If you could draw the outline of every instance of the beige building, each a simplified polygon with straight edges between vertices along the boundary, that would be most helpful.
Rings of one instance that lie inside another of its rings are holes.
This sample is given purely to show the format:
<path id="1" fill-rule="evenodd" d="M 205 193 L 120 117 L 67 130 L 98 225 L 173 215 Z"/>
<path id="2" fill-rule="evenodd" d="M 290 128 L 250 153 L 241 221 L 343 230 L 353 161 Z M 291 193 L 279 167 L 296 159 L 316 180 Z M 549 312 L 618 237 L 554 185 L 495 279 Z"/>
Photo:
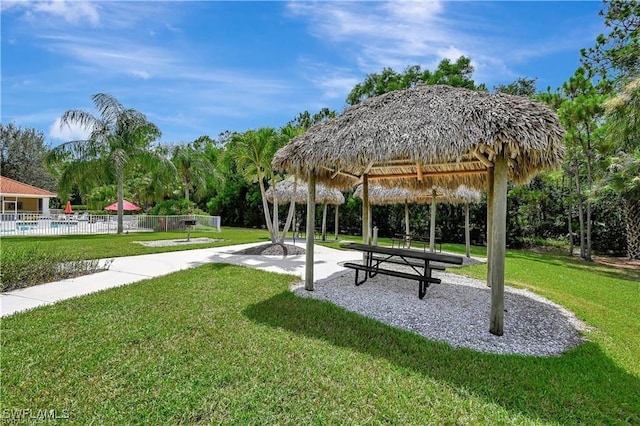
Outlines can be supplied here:
<path id="1" fill-rule="evenodd" d="M 4 219 L 8 215 L 15 215 L 14 217 L 21 213 L 50 214 L 49 203 L 50 199 L 57 196 L 57 194 L 49 191 L 26 184 L 17 181 L 0 175 L 0 201 L 2 217 Z"/>

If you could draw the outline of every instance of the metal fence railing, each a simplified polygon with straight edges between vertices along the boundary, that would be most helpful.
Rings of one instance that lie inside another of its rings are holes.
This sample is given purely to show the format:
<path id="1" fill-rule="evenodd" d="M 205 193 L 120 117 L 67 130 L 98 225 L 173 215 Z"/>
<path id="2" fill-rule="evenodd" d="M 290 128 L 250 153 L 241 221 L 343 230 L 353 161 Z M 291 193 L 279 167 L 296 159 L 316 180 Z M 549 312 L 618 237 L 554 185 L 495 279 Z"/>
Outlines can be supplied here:
<path id="1" fill-rule="evenodd" d="M 62 214 L 46 215 L 31 213 L 9 213 L 0 215 L 0 236 L 23 235 L 58 235 L 81 234 L 117 234 L 117 215 L 96 215 L 82 214 L 66 215 Z M 123 231 L 128 232 L 148 232 L 152 231 L 161 232 L 180 230 L 186 230 L 185 220 L 195 220 L 197 224 L 194 228 L 203 227 L 215 228 L 219 232 L 221 228 L 221 216 L 189 215 L 154 216 L 148 215 L 123 215 Z"/>

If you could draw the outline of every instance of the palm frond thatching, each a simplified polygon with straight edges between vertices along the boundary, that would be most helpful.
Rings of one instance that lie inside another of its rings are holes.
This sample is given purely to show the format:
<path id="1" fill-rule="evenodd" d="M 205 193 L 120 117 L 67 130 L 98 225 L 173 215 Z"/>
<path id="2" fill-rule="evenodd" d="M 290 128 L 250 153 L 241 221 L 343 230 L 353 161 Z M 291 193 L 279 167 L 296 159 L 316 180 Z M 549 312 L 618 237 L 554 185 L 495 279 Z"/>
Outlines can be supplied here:
<path id="1" fill-rule="evenodd" d="M 308 194 L 307 182 L 298 181 L 294 192 L 294 178 L 291 176 L 284 180 L 277 182 L 275 186 L 279 203 L 289 203 L 293 201 L 296 203 L 306 203 Z M 316 203 L 321 204 L 328 204 L 337 205 L 345 203 L 344 195 L 337 189 L 328 187 L 319 183 L 316 187 Z M 269 187 L 266 192 L 266 197 L 269 202 L 273 203 L 273 187 Z"/>
<path id="2" fill-rule="evenodd" d="M 305 181 L 312 172 L 319 183 L 343 189 L 353 187 L 364 174 L 380 185 L 390 187 L 400 186 L 418 189 L 429 189 L 435 186 L 454 189 L 462 185 L 472 188 L 484 188 L 487 168 L 497 154 L 504 153 L 509 163 L 509 179 L 517 183 L 524 183 L 538 171 L 556 166 L 562 160 L 564 149 L 562 142 L 564 132 L 555 113 L 547 106 L 523 97 L 474 91 L 442 85 L 426 85 L 392 92 L 368 99 L 347 109 L 340 116 L 311 127 L 305 134 L 295 137 L 284 147 L 277 151 L 272 164 L 276 169 L 296 174 Z"/>
<path id="3" fill-rule="evenodd" d="M 374 205 L 397 204 L 406 203 L 430 203 L 433 197 L 432 190 L 419 190 L 399 187 L 389 188 L 378 185 L 371 185 L 369 188 L 369 202 Z M 462 186 L 454 190 L 450 190 L 442 188 L 435 188 L 436 192 L 436 203 L 450 203 L 454 204 L 461 203 L 470 203 L 479 202 L 481 198 L 481 192 Z M 354 196 L 358 198 L 362 198 L 362 185 L 358 185 L 355 190 Z"/>

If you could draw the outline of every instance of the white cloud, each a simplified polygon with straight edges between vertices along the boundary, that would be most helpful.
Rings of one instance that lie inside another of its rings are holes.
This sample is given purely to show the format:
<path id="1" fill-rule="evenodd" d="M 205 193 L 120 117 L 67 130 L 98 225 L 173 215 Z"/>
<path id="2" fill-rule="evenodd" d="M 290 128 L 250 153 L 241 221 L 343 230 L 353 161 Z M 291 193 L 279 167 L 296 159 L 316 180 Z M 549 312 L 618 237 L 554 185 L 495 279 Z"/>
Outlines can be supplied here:
<path id="1" fill-rule="evenodd" d="M 398 71 L 403 70 L 406 66 L 416 64 L 432 69 L 443 59 L 455 60 L 464 55 L 472 58 L 477 68 L 488 68 L 490 63 L 493 69 L 503 70 L 508 69 L 500 55 L 496 53 L 499 49 L 487 36 L 483 36 L 466 29 L 471 26 L 469 21 L 462 24 L 459 17 L 449 17 L 445 1 L 392 1 L 388 2 L 355 2 L 289 3 L 289 10 L 296 16 L 302 16 L 309 20 L 311 33 L 323 40 L 329 40 L 338 45 L 345 54 L 354 56 L 362 73 L 378 72 L 385 67 L 391 67 Z"/>
<path id="2" fill-rule="evenodd" d="M 41 13 L 61 17 L 68 23 L 79 23 L 87 21 L 93 25 L 98 25 L 100 21 L 100 16 L 98 12 L 98 4 L 87 1 L 76 1 L 54 0 L 55 1 L 33 2 L 31 10 L 35 13 Z"/>
<path id="3" fill-rule="evenodd" d="M 61 126 L 61 120 L 59 116 L 55 121 L 50 127 L 48 136 L 54 139 L 65 142 L 69 141 L 86 140 L 89 136 L 92 130 L 74 123 L 70 124 L 66 124 Z"/>
<path id="4" fill-rule="evenodd" d="M 16 11 L 20 10 L 24 11 L 24 17 L 28 20 L 38 24 L 39 25 L 50 24 L 53 22 L 46 20 L 46 17 L 61 18 L 65 23 L 77 24 L 88 23 L 94 26 L 100 25 L 100 15 L 99 11 L 100 7 L 99 3 L 82 0 L 73 1 L 63 0 L 35 1 L 5 1 L 2 2 L 2 12 L 11 10 Z"/>

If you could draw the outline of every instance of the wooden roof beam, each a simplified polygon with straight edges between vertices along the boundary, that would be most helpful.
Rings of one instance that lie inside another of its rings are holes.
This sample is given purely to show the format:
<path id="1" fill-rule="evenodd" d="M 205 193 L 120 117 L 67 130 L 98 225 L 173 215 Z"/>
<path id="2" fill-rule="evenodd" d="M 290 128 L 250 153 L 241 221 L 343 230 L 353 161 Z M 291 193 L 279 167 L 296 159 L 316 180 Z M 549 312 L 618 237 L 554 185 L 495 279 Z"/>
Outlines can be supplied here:
<path id="1" fill-rule="evenodd" d="M 454 170 L 450 171 L 430 172 L 423 172 L 423 177 L 453 176 L 483 174 L 487 174 L 487 169 L 474 170 Z M 405 174 L 398 174 L 376 175 L 369 175 L 369 180 L 396 179 L 418 178 L 417 173 L 407 173 Z"/>
<path id="2" fill-rule="evenodd" d="M 356 179 L 360 179 L 360 176 L 355 175 L 344 171 L 338 170 L 340 169 L 335 170 L 331 168 L 323 166 L 320 166 L 324 169 L 333 173 L 334 174 L 330 177 L 333 178 L 339 174 L 350 177 Z"/>
<path id="3" fill-rule="evenodd" d="M 494 166 L 492 162 L 486 157 L 483 154 L 476 150 L 474 153 L 474 156 L 483 164 L 488 168 L 493 168 Z"/>

